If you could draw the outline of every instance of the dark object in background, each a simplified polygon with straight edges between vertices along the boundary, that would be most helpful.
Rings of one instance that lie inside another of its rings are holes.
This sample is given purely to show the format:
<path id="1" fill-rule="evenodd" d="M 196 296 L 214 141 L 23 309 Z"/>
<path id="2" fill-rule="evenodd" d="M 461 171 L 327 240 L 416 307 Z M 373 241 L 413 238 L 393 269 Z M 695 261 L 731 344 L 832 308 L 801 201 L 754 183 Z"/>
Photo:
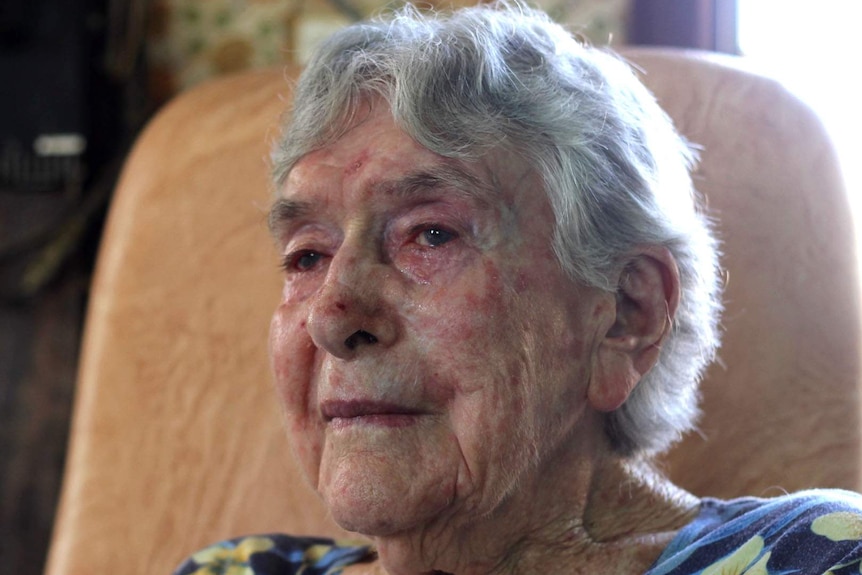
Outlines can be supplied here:
<path id="1" fill-rule="evenodd" d="M 95 248 L 116 174 L 135 127 L 129 109 L 129 92 L 141 99 L 147 97 L 133 80 L 140 72 L 133 34 L 127 34 L 124 8 L 132 3 L 128 0 L 0 0 L 0 559 L 0 574 L 41 575 L 50 537 L 63 469 L 74 385 L 80 333 Z M 119 74 L 108 55 L 111 38 L 128 39 L 125 75 Z"/>
<path id="2" fill-rule="evenodd" d="M 735 54 L 739 52 L 737 38 L 737 0 L 631 0 L 627 33 L 630 44 L 648 46 L 652 45 L 681 47 Z"/>
<path id="3" fill-rule="evenodd" d="M 0 5 L 0 297 L 11 299 L 30 298 L 59 273 L 64 262 L 83 244 L 87 231 L 99 226 L 113 181 L 104 173 L 121 151 L 127 113 L 121 109 L 120 96 L 125 85 L 109 72 L 107 64 L 108 0 L 1 0 Z M 107 187 L 93 184 L 108 178 Z"/>
<path id="4" fill-rule="evenodd" d="M 90 164 L 97 164 L 104 160 L 105 150 L 117 133 L 117 114 L 97 57 L 104 40 L 105 12 L 93 2 L 68 0 L 4 0 L 0 6 L 0 78 L 4 79 L 0 93 L 0 188 L 6 191 L 31 192 L 51 192 L 80 187 Z"/>

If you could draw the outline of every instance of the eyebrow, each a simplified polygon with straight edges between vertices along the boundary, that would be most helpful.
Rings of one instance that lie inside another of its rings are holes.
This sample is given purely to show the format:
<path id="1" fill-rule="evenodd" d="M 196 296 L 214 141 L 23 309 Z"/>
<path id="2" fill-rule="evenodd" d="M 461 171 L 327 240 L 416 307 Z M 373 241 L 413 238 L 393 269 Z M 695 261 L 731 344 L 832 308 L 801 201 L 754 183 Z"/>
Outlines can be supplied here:
<path id="1" fill-rule="evenodd" d="M 310 203 L 306 202 L 281 198 L 277 198 L 271 206 L 267 218 L 267 222 L 270 233 L 275 239 L 280 239 L 288 229 L 290 222 L 300 219 L 313 211 Z"/>
<path id="2" fill-rule="evenodd" d="M 415 171 L 398 178 L 384 181 L 374 184 L 373 188 L 376 193 L 401 198 L 417 197 L 444 188 L 452 189 L 455 194 L 483 205 L 489 205 L 496 194 L 496 188 L 457 165 L 447 163 L 429 168 Z M 271 234 L 278 239 L 289 229 L 291 223 L 303 218 L 314 212 L 313 204 L 305 201 L 279 197 L 273 202 L 268 215 L 268 226 Z"/>
<path id="3" fill-rule="evenodd" d="M 375 186 L 376 190 L 386 195 L 409 198 L 443 188 L 450 188 L 458 195 L 475 201 L 488 202 L 495 191 L 492 187 L 473 174 L 454 164 L 448 163 L 412 172 L 394 180 L 389 180 L 381 182 Z"/>

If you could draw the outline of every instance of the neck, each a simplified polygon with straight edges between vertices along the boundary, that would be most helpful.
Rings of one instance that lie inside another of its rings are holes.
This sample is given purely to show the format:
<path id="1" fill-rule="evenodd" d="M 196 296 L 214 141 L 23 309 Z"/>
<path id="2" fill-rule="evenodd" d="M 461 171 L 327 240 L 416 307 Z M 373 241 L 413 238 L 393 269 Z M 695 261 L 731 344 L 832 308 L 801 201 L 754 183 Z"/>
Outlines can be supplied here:
<path id="1" fill-rule="evenodd" d="M 552 458 L 532 475 L 535 479 L 522 482 L 516 492 L 509 495 L 492 514 L 460 522 L 455 515 L 441 521 L 439 525 L 376 540 L 383 569 L 391 575 L 411 575 L 441 573 L 460 575 L 521 575 L 542 572 L 567 573 L 644 573 L 681 528 L 693 519 L 700 505 L 697 498 L 673 485 L 647 462 L 627 460 L 603 452 L 587 457 L 570 451 Z"/>

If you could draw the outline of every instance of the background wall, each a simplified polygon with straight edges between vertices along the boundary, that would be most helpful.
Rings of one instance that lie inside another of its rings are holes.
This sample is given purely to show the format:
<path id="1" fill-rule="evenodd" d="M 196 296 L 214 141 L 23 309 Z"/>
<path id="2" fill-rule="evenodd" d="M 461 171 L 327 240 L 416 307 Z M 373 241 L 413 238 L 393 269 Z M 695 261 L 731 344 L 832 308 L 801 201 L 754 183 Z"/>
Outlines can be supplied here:
<path id="1" fill-rule="evenodd" d="M 303 63 L 318 42 L 340 27 L 378 12 L 385 7 L 398 5 L 376 0 L 158 0 L 152 5 L 147 45 L 152 91 L 161 99 L 212 76 L 253 68 L 285 63 Z M 627 11 L 630 0 L 540 0 L 535 3 L 549 12 L 554 19 L 567 24 L 596 44 L 623 43 Z M 473 3 L 468 0 L 450 0 L 446 2 L 425 3 L 429 7 L 459 6 Z"/>

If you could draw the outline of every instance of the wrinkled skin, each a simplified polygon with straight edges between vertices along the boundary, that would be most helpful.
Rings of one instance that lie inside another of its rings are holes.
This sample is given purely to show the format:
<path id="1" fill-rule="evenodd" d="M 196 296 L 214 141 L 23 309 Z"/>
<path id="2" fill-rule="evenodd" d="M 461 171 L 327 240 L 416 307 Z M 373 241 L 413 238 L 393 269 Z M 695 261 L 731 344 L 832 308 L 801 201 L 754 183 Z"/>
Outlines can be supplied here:
<path id="1" fill-rule="evenodd" d="M 614 355 L 602 351 L 618 320 L 614 296 L 573 283 L 562 272 L 551 249 L 553 217 L 539 178 L 516 156 L 496 151 L 477 163 L 445 159 L 420 146 L 395 125 L 385 105 L 376 104 L 338 141 L 301 159 L 290 173 L 277 207 L 274 230 L 283 250 L 285 273 L 283 299 L 274 316 L 271 333 L 271 355 L 277 389 L 286 414 L 288 430 L 306 474 L 341 527 L 373 537 L 388 573 L 456 572 L 461 573 L 526 572 L 541 563 L 527 541 L 536 540 L 556 555 L 566 548 L 584 555 L 589 537 L 583 525 L 600 470 L 613 477 L 610 502 L 601 499 L 599 516 L 619 503 L 619 482 L 653 484 L 632 480 L 631 466 L 608 462 L 598 406 L 615 374 Z"/>

